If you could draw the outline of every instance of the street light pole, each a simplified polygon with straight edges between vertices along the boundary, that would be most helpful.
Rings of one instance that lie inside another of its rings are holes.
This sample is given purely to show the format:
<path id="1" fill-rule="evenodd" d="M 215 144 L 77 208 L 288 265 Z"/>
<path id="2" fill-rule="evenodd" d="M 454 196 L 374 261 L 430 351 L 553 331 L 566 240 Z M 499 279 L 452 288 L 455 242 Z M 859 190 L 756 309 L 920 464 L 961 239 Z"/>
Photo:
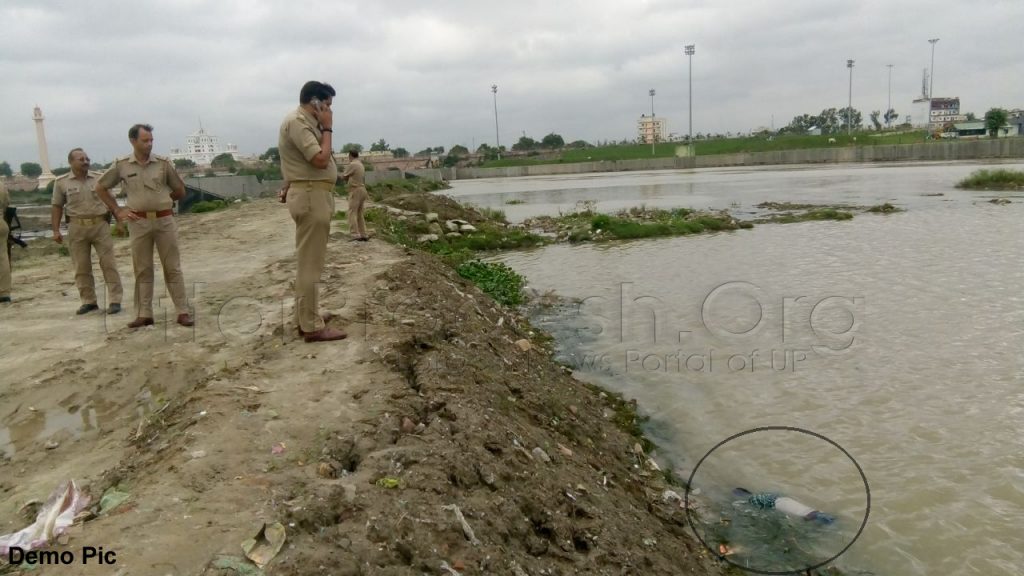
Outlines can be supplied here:
<path id="1" fill-rule="evenodd" d="M 655 89 L 652 88 L 648 91 L 651 98 L 651 135 L 652 157 L 655 156 L 655 148 L 656 134 L 655 132 L 656 126 L 654 118 L 655 117 L 654 106 L 654 97 L 656 93 Z"/>
<path id="2" fill-rule="evenodd" d="M 496 101 L 497 85 L 493 83 L 491 90 L 493 95 L 494 105 L 495 124 L 496 138 L 496 149 L 497 159 L 500 160 L 500 142 L 498 124 L 498 118 Z"/>
<path id="3" fill-rule="evenodd" d="M 852 75 L 854 63 L 854 60 L 848 58 L 847 62 L 847 66 L 850 70 L 849 75 L 849 95 L 847 115 L 847 121 L 848 135 L 852 134 Z"/>
<path id="4" fill-rule="evenodd" d="M 929 102 L 933 97 L 934 71 L 934 61 L 935 45 L 939 40 L 939 38 L 935 38 L 927 40 L 932 45 L 931 56 L 931 63 L 929 85 L 929 95 L 928 93 Z"/>
<path id="5" fill-rule="evenodd" d="M 886 121 L 886 128 L 890 128 L 890 111 L 892 110 L 891 103 L 891 84 L 893 64 L 887 64 L 889 74 L 888 75 L 888 101 L 887 108 L 885 113 Z"/>
<path id="6" fill-rule="evenodd" d="M 688 57 L 689 79 L 689 133 L 688 137 L 690 150 L 690 154 L 694 159 L 694 166 L 696 166 L 695 161 L 695 149 L 692 131 L 692 57 L 695 52 L 695 45 L 685 45 L 685 53 Z"/>

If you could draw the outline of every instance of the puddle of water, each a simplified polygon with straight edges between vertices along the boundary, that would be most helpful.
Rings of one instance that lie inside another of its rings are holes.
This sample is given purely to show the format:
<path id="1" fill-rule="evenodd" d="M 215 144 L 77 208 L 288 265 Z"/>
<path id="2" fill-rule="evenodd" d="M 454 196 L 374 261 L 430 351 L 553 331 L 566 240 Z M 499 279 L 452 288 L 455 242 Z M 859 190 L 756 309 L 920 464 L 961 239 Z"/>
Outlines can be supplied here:
<path id="1" fill-rule="evenodd" d="M 0 454 L 10 459 L 17 454 L 28 450 L 37 443 L 44 442 L 59 433 L 65 432 L 76 438 L 99 429 L 116 418 L 124 416 L 126 404 L 118 405 L 101 398 L 90 398 L 84 405 L 38 410 L 31 410 L 27 407 L 23 407 L 5 421 L 0 423 Z M 134 418 L 142 418 L 159 408 L 162 388 L 151 390 L 145 387 L 134 399 Z"/>

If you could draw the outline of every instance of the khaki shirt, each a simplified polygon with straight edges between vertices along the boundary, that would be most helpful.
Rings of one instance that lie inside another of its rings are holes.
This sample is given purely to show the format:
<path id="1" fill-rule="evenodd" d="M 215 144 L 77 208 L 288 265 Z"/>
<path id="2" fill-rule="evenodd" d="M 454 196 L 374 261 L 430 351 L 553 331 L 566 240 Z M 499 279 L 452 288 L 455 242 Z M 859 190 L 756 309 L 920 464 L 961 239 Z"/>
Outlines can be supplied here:
<path id="1" fill-rule="evenodd" d="M 0 218 L 2 218 L 4 212 L 9 205 L 10 200 L 8 191 L 2 181 L 0 181 Z"/>
<path id="2" fill-rule="evenodd" d="M 95 192 L 95 188 L 98 178 L 92 174 L 87 174 L 84 181 L 76 178 L 72 172 L 58 177 L 54 184 L 51 205 L 65 207 L 67 216 L 84 218 L 107 215 L 108 209 L 98 198 Z"/>
<path id="3" fill-rule="evenodd" d="M 279 135 L 279 151 L 284 179 L 289 182 L 304 181 L 327 181 L 333 186 L 337 180 L 337 167 L 332 154 L 327 167 L 323 169 L 316 168 L 310 162 L 313 157 L 320 153 L 321 149 L 320 143 L 322 134 L 317 120 L 300 106 L 285 117 L 281 125 Z"/>
<path id="4" fill-rule="evenodd" d="M 97 181 L 109 190 L 121 183 L 127 199 L 127 208 L 136 211 L 155 211 L 173 208 L 173 201 L 170 196 L 173 185 L 185 186 L 170 160 L 164 156 L 151 155 L 150 160 L 144 165 L 133 155 L 116 159 L 109 169 Z"/>
<path id="5" fill-rule="evenodd" d="M 349 187 L 365 187 L 364 179 L 365 169 L 363 164 L 357 159 L 352 159 L 342 174 L 343 179 L 345 179 Z"/>

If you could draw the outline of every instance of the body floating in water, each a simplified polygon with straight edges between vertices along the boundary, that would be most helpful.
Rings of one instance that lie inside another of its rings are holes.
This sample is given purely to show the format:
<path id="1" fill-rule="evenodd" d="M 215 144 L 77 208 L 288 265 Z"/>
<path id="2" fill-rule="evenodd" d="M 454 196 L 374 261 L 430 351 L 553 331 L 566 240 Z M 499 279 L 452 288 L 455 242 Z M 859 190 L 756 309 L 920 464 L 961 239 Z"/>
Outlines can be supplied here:
<path id="1" fill-rule="evenodd" d="M 794 499 L 772 493 L 753 493 L 741 487 L 733 489 L 733 494 L 738 497 L 745 498 L 748 503 L 760 509 L 776 509 L 789 515 L 799 517 L 809 521 L 813 521 L 824 525 L 831 524 L 836 520 L 831 516 L 812 508 Z"/>

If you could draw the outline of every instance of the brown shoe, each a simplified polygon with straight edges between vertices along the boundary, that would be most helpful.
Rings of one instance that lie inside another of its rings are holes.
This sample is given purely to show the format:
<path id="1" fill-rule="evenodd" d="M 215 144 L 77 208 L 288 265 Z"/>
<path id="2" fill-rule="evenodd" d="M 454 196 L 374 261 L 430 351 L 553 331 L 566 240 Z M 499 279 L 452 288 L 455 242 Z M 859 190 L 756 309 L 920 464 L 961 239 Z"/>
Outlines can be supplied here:
<path id="1" fill-rule="evenodd" d="M 326 312 L 321 314 L 321 318 L 325 324 L 332 319 L 336 317 L 336 315 L 330 312 Z M 308 333 L 302 330 L 301 326 L 297 326 L 297 332 L 299 336 L 303 336 Z"/>
<path id="2" fill-rule="evenodd" d="M 137 317 L 134 321 L 130 322 L 127 326 L 132 329 L 136 329 L 145 326 L 149 326 L 154 325 L 154 318 Z"/>
<path id="3" fill-rule="evenodd" d="M 178 314 L 177 323 L 183 326 L 190 327 L 194 325 L 194 321 L 188 313 Z"/>
<path id="4" fill-rule="evenodd" d="M 304 341 L 308 343 L 341 340 L 347 338 L 347 333 L 330 327 L 325 327 L 318 331 L 304 334 Z"/>

